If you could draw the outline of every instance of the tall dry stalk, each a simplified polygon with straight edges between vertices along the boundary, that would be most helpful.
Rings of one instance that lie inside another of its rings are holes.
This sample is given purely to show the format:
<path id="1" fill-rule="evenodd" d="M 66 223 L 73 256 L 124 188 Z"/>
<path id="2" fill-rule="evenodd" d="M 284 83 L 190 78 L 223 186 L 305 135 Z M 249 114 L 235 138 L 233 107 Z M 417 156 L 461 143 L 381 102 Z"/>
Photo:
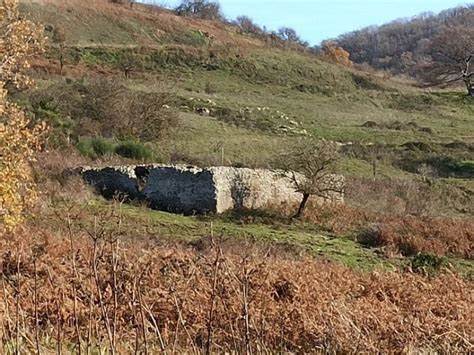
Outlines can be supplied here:
<path id="1" fill-rule="evenodd" d="M 249 299 L 249 289 L 250 287 L 249 282 L 249 278 L 252 270 L 248 270 L 245 266 L 243 273 L 243 280 L 241 281 L 242 285 L 243 311 L 243 316 L 245 327 L 245 354 L 252 354 L 251 340 L 250 327 L 250 322 Z"/>
<path id="2" fill-rule="evenodd" d="M 94 233 L 92 236 L 93 248 L 92 267 L 94 280 L 99 301 L 99 305 L 103 320 L 106 330 L 109 344 L 112 355 L 115 355 L 116 349 L 114 345 L 114 341 L 112 331 L 111 324 L 107 308 L 105 304 L 103 295 L 101 287 L 101 281 L 99 276 L 98 267 L 99 260 L 98 259 L 98 250 L 99 246 L 98 244 L 101 237 L 97 232 L 97 216 L 94 219 Z"/>
<path id="3" fill-rule="evenodd" d="M 70 215 L 68 212 L 66 221 L 69 240 L 70 246 L 70 254 L 72 270 L 72 279 L 71 284 L 72 282 L 73 298 L 73 312 L 74 322 L 76 334 L 78 345 L 78 355 L 82 355 L 82 346 L 81 333 L 79 327 L 79 321 L 77 311 L 77 288 L 76 283 L 80 282 L 80 280 L 77 269 L 75 260 L 76 258 L 74 243 L 73 239 L 72 224 Z"/>
<path id="4" fill-rule="evenodd" d="M 20 312 L 21 282 L 20 257 L 20 253 L 17 253 L 17 264 L 16 262 L 17 269 L 16 267 L 17 275 L 17 287 L 15 300 L 16 304 L 16 327 L 15 325 L 16 331 L 16 341 L 15 354 L 18 355 L 20 354 Z"/>
<path id="5" fill-rule="evenodd" d="M 34 290 L 33 294 L 34 298 L 33 303 L 34 301 L 34 314 L 35 322 L 34 326 L 35 330 L 35 340 L 36 350 L 37 354 L 41 354 L 41 350 L 39 332 L 39 328 L 38 307 L 38 285 L 37 264 L 37 257 L 35 254 L 33 257 L 34 279 Z"/>
<path id="6" fill-rule="evenodd" d="M 206 354 L 210 354 L 212 350 L 213 325 L 214 311 L 217 293 L 217 286 L 219 274 L 220 262 L 221 257 L 222 253 L 221 248 L 215 244 L 214 240 L 213 231 L 213 227 L 212 222 L 210 226 L 211 230 L 211 241 L 212 247 L 215 251 L 215 259 L 213 263 L 212 280 L 212 286 L 211 293 L 209 299 L 207 329 Z"/>

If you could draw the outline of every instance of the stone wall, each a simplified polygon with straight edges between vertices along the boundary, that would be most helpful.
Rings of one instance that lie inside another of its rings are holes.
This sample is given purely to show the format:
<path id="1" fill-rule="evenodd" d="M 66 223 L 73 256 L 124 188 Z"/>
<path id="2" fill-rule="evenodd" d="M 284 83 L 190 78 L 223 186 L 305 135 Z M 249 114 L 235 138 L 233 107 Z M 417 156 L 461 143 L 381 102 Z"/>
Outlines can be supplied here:
<path id="1" fill-rule="evenodd" d="M 221 213 L 227 210 L 234 209 L 255 209 L 272 206 L 277 206 L 286 203 L 297 203 L 301 201 L 302 197 L 300 193 L 296 192 L 291 180 L 291 176 L 287 173 L 262 169 L 256 169 L 225 167 L 214 167 L 209 169 L 213 175 L 217 198 L 216 212 Z"/>
<path id="2" fill-rule="evenodd" d="M 94 186 L 99 193 L 108 198 L 118 194 L 128 198 L 146 201 L 152 208 L 161 210 L 188 214 L 197 213 L 221 213 L 234 209 L 255 209 L 291 203 L 299 203 L 302 197 L 301 193 L 295 191 L 291 173 L 261 169 L 256 169 L 225 167 L 198 168 L 192 166 L 138 165 L 100 168 L 86 167 L 79 168 L 79 172 L 88 183 Z M 337 201 L 343 201 L 343 194 L 333 193 L 330 198 Z M 343 180 L 342 176 L 338 176 L 339 181 Z M 298 180 L 303 176 L 297 175 Z"/>
<path id="3" fill-rule="evenodd" d="M 152 208 L 172 212 L 177 212 L 186 214 L 216 212 L 217 200 L 214 181 L 212 174 L 209 170 L 201 169 L 195 167 L 165 166 L 156 166 L 149 169 L 149 173 L 146 179 L 146 183 L 142 192 L 144 200 L 146 200 Z"/>

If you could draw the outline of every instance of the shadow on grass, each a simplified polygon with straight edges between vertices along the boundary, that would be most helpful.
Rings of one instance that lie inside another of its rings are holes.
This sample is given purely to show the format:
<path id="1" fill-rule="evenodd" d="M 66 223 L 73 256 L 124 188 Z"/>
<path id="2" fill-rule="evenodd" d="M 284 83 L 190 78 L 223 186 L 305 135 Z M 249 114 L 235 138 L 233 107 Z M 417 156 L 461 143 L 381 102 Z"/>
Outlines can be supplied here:
<path id="1" fill-rule="evenodd" d="M 198 219 L 205 221 L 213 220 L 217 219 L 224 222 L 228 222 L 245 225 L 246 224 L 255 224 L 276 225 L 274 224 L 288 225 L 292 224 L 294 221 L 290 216 L 280 212 L 274 210 L 266 209 L 241 209 L 229 211 L 219 215 L 211 215 L 199 216 Z"/>

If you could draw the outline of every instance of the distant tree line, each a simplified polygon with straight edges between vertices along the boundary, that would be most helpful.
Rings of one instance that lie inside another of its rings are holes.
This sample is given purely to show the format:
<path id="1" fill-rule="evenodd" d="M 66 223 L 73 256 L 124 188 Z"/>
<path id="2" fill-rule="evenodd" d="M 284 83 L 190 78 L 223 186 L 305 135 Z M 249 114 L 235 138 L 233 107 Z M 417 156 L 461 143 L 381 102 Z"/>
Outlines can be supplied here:
<path id="1" fill-rule="evenodd" d="M 289 27 L 282 27 L 275 31 L 269 31 L 265 28 L 258 25 L 248 16 L 238 16 L 235 21 L 229 21 L 225 19 L 219 2 L 210 0 L 183 0 L 174 10 L 177 15 L 184 16 L 194 17 L 206 20 L 218 20 L 237 27 L 239 33 L 253 36 L 261 39 L 274 46 L 291 47 L 303 50 L 309 50 L 309 43 L 301 39 L 297 32 L 293 29 Z"/>
<path id="2" fill-rule="evenodd" d="M 400 19 L 381 26 L 373 26 L 341 35 L 336 42 L 351 53 L 351 59 L 356 63 L 361 64 L 365 63 L 376 69 L 389 70 L 396 73 L 402 73 L 413 68 L 414 64 L 429 60 L 436 48 L 433 48 L 433 42 L 436 36 L 453 27 L 463 28 L 469 31 L 474 31 L 474 5 L 459 7 L 447 10 L 436 15 L 428 13 L 424 13 L 410 19 Z M 457 40 L 456 36 L 452 38 L 453 42 Z"/>
<path id="3" fill-rule="evenodd" d="M 345 34 L 335 40 L 337 44 L 350 52 L 352 61 L 359 64 L 367 65 L 378 70 L 386 70 L 396 74 L 404 73 L 419 79 L 422 84 L 429 85 L 437 85 L 460 81 L 464 81 L 469 94 L 474 96 L 473 82 L 474 50 L 474 4 L 458 7 L 444 11 L 436 15 L 427 13 L 422 14 L 410 19 L 402 19 L 380 26 L 373 26 Z"/>
<path id="4" fill-rule="evenodd" d="M 228 21 L 223 14 L 220 5 L 217 1 L 207 0 L 183 0 L 174 10 L 178 16 L 185 16 L 194 17 L 206 20 L 217 20 L 237 28 L 237 32 L 243 35 L 247 35 L 261 40 L 271 47 L 287 48 L 304 52 L 317 56 L 325 60 L 347 66 L 351 66 L 350 54 L 335 42 L 328 42 L 321 46 L 315 46 L 311 47 L 309 43 L 301 38 L 295 29 L 285 26 L 281 27 L 275 31 L 270 31 L 254 22 L 249 16 L 244 15 L 238 16 L 234 21 Z"/>

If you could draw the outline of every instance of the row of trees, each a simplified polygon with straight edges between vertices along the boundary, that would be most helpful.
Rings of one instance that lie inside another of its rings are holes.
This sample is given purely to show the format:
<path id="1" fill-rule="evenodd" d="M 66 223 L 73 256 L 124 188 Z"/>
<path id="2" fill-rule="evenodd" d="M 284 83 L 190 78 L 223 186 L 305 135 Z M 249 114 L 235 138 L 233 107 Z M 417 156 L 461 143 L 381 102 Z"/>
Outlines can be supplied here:
<path id="1" fill-rule="evenodd" d="M 311 47 L 308 42 L 302 39 L 295 29 L 284 26 L 275 31 L 270 31 L 254 22 L 249 16 L 242 15 L 237 17 L 235 21 L 227 22 L 229 24 L 237 27 L 239 33 L 249 35 L 260 39 L 272 46 L 291 48 L 305 51 L 321 57 L 329 61 L 349 66 L 351 66 L 350 54 L 334 41 L 325 43 L 320 46 L 315 46 Z M 183 0 L 181 4 L 175 9 L 175 13 L 180 16 L 190 16 L 208 20 L 213 20 L 226 21 L 218 2 L 207 0 Z"/>
<path id="2" fill-rule="evenodd" d="M 376 69 L 386 70 L 397 74 L 401 73 L 408 74 L 418 79 L 424 85 L 437 85 L 449 83 L 460 80 L 464 81 L 469 94 L 474 97 L 473 80 L 472 57 L 474 53 L 474 4 L 444 11 L 437 15 L 429 14 L 422 14 L 411 19 L 398 20 L 379 27 L 374 26 L 342 35 L 336 41 L 338 45 L 347 49 L 351 54 L 351 59 L 355 62 L 361 64 L 367 64 Z"/>
<path id="3" fill-rule="evenodd" d="M 434 38 L 448 28 L 452 27 L 463 28 L 473 31 L 474 27 L 474 5 L 460 7 L 445 11 L 437 15 L 425 13 L 410 19 L 402 19 L 380 26 L 373 26 L 341 35 L 336 42 L 350 52 L 354 63 L 366 63 L 377 69 L 388 70 L 398 73 L 405 72 L 411 61 L 424 61 L 430 54 Z M 457 35 L 451 39 L 457 42 Z"/>
<path id="4" fill-rule="evenodd" d="M 301 39 L 295 30 L 289 27 L 282 27 L 275 31 L 267 31 L 267 29 L 258 25 L 248 16 L 238 16 L 235 21 L 227 22 L 239 28 L 239 32 L 253 35 L 269 41 L 275 44 L 275 43 L 299 46 L 303 48 L 309 48 L 309 43 Z M 220 5 L 217 1 L 207 0 L 182 0 L 181 4 L 175 8 L 175 13 L 180 16 L 190 16 L 200 18 L 200 19 L 211 20 L 227 21 L 224 16 Z"/>

